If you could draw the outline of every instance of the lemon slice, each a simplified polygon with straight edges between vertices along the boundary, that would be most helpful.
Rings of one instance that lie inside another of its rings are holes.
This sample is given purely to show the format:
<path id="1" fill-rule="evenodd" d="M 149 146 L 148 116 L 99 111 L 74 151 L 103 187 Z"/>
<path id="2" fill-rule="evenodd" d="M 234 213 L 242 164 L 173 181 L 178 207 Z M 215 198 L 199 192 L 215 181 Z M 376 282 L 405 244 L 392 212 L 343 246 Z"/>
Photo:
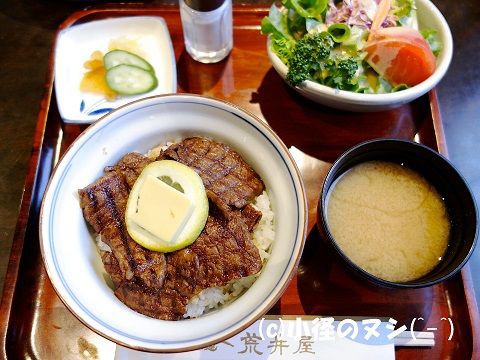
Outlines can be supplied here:
<path id="1" fill-rule="evenodd" d="M 170 252 L 181 249 L 191 244 L 197 239 L 204 227 L 207 220 L 209 208 L 208 201 L 204 185 L 199 175 L 189 167 L 178 162 L 170 160 L 163 160 L 154 162 L 145 167 L 133 186 L 128 199 L 125 217 L 127 230 L 133 240 L 147 249 L 162 252 Z"/>

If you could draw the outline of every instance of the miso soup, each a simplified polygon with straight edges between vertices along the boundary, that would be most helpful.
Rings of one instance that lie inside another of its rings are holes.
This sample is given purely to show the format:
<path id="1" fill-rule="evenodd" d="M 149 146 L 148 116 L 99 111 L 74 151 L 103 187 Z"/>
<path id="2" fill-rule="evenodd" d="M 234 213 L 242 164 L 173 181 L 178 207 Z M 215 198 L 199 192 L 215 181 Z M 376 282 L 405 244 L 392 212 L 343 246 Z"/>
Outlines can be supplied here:
<path id="1" fill-rule="evenodd" d="M 419 174 L 405 166 L 385 161 L 370 161 L 354 166 L 332 184 L 327 199 L 327 215 L 328 227 L 336 242 L 343 252 L 357 265 L 369 273 L 382 279 L 394 282 L 404 282 L 416 279 L 428 273 L 438 264 L 447 248 L 450 229 L 450 224 L 445 203 L 435 188 Z"/>

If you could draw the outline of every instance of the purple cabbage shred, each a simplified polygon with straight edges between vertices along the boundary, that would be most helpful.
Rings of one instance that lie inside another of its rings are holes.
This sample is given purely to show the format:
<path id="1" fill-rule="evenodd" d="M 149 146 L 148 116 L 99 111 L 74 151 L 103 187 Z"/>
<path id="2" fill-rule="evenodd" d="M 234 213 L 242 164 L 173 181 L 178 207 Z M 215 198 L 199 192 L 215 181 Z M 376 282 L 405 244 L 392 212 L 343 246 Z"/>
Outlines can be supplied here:
<path id="1" fill-rule="evenodd" d="M 369 29 L 371 27 L 378 3 L 376 0 L 345 0 L 339 1 L 329 0 L 327 13 L 326 14 L 326 25 L 330 25 L 336 23 L 345 23 L 350 26 L 355 26 L 364 27 Z M 380 27 L 389 27 L 396 26 L 397 18 L 393 15 L 389 14 Z"/>

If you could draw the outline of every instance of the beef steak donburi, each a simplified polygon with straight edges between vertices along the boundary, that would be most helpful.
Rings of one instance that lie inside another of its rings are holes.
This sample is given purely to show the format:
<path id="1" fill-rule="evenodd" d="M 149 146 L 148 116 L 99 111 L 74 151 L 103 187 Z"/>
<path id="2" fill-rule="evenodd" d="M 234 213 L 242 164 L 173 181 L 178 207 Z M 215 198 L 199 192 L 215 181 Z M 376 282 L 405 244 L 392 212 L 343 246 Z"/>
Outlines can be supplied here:
<path id="1" fill-rule="evenodd" d="M 79 191 L 81 207 L 85 218 L 109 249 L 101 249 L 101 256 L 105 269 L 113 281 L 115 294 L 121 301 L 134 310 L 151 317 L 167 320 L 181 319 L 185 314 L 188 301 L 195 295 L 208 288 L 226 285 L 232 281 L 258 273 L 263 266 L 258 251 L 252 240 L 252 231 L 262 214 L 251 205 L 252 200 L 264 190 L 263 182 L 250 166 L 234 151 L 224 144 L 204 138 L 192 137 L 172 145 L 160 153 L 158 159 L 173 159 L 191 167 L 199 174 L 205 186 L 210 205 L 209 215 L 205 227 L 195 242 L 186 248 L 166 254 L 145 249 L 136 243 L 128 234 L 125 223 L 125 210 L 129 192 L 141 172 L 152 160 L 138 153 L 128 153 L 116 165 L 105 168 L 106 174 L 96 181 Z"/>

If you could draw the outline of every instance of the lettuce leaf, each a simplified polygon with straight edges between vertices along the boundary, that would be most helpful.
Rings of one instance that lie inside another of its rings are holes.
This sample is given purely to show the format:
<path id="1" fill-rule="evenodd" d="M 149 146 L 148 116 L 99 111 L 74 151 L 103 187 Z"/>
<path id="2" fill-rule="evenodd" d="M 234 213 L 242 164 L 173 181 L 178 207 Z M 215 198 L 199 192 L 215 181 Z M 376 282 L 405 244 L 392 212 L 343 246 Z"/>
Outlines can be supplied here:
<path id="1" fill-rule="evenodd" d="M 441 51 L 443 47 L 443 45 L 438 36 L 438 34 L 436 30 L 430 29 L 424 29 L 420 31 L 424 39 L 426 40 L 430 47 L 434 55 L 437 57 Z"/>
<path id="2" fill-rule="evenodd" d="M 286 16 L 282 12 L 282 11 L 273 4 L 269 11 L 269 15 L 263 18 L 261 24 L 261 32 L 264 34 L 271 34 L 277 37 L 283 37 L 288 39 L 292 38 L 288 25 L 288 20 Z"/>
<path id="3" fill-rule="evenodd" d="M 272 50 L 276 53 L 283 63 L 287 64 L 292 54 L 296 42 L 293 40 L 289 40 L 285 38 L 272 38 L 271 41 L 271 46 Z"/>
<path id="4" fill-rule="evenodd" d="M 411 16 L 411 12 L 415 9 L 414 0 L 394 0 L 393 9 L 393 14 L 397 16 L 398 18 L 407 17 Z"/>
<path id="5" fill-rule="evenodd" d="M 323 22 L 322 16 L 327 8 L 327 0 L 282 0 L 282 4 L 288 9 L 293 9 L 296 13 L 304 18 L 313 18 L 319 21 Z"/>
<path id="6" fill-rule="evenodd" d="M 415 26 L 417 20 L 413 18 L 416 17 L 416 9 L 415 5 L 414 0 L 393 0 L 392 13 L 397 19 L 397 23 L 401 26 L 411 26 L 409 27 Z"/>
<path id="7" fill-rule="evenodd" d="M 261 26 L 261 33 L 270 35 L 270 44 L 271 48 L 286 65 L 296 42 L 292 35 L 288 25 L 288 18 L 282 11 L 273 4 L 270 9 L 269 16 L 262 19 Z"/>

